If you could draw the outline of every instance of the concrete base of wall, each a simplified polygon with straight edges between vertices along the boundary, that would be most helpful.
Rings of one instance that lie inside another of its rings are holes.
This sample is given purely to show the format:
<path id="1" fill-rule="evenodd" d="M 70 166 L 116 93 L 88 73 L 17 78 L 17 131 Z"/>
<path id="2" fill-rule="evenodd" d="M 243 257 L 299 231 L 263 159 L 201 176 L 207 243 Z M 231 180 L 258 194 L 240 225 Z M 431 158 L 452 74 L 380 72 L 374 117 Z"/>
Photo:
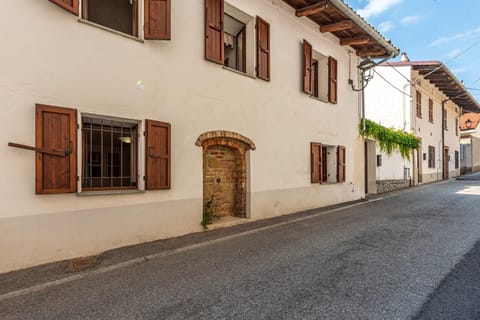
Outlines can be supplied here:
<path id="1" fill-rule="evenodd" d="M 401 180 L 377 180 L 377 192 L 379 193 L 383 193 L 390 192 L 396 190 L 407 188 L 411 186 L 411 180 L 399 179 Z"/>

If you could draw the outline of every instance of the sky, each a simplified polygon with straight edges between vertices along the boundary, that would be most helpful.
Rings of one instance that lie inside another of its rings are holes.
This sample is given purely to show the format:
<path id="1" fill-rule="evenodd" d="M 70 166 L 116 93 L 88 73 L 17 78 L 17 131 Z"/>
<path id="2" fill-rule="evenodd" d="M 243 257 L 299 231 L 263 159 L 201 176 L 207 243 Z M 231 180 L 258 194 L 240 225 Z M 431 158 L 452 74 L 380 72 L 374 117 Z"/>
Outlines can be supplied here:
<path id="1" fill-rule="evenodd" d="M 467 88 L 479 89 L 479 90 L 468 90 L 480 102 L 480 21 L 478 17 L 480 13 L 480 0 L 343 0 L 378 30 L 386 38 L 391 40 L 396 47 L 400 48 L 401 52 L 406 52 L 411 61 L 434 60 L 443 61 L 459 80 L 463 80 Z M 399 61 L 398 56 L 390 61 Z"/>

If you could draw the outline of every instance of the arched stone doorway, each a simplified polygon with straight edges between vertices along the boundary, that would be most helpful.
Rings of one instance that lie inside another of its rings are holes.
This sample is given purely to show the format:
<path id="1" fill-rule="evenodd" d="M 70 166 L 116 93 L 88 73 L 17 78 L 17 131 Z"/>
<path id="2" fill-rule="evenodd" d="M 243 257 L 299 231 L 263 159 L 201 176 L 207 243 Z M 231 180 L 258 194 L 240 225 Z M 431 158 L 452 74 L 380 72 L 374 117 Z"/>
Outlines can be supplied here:
<path id="1" fill-rule="evenodd" d="M 249 139 L 237 133 L 228 131 L 211 131 L 203 134 L 196 140 L 196 145 L 203 147 L 203 199 L 204 205 L 213 198 L 212 207 L 215 215 L 221 217 L 226 217 L 230 216 L 243 218 L 247 217 L 247 170 L 246 153 L 250 150 L 255 150 L 255 144 Z"/>

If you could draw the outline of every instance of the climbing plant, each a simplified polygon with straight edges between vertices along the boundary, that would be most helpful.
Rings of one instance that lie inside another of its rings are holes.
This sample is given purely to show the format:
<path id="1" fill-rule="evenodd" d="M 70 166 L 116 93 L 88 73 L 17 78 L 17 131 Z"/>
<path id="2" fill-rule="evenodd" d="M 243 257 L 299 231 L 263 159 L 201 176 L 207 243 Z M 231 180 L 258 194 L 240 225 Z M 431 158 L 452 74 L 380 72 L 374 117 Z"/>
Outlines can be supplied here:
<path id="1" fill-rule="evenodd" d="M 376 123 L 368 119 L 365 119 L 365 130 L 361 122 L 359 126 L 361 136 L 374 139 L 379 142 L 380 150 L 390 155 L 395 151 L 398 150 L 403 158 L 410 159 L 410 154 L 412 150 L 417 150 L 420 145 L 420 140 L 412 134 L 391 128 L 387 128 Z"/>
<path id="2" fill-rule="evenodd" d="M 205 229 L 207 229 L 209 224 L 210 224 L 214 221 L 212 220 L 218 219 L 218 216 L 215 216 L 213 206 L 214 198 L 213 196 L 209 199 L 208 199 L 204 206 L 204 210 L 202 219 L 201 224 L 204 228 Z"/>

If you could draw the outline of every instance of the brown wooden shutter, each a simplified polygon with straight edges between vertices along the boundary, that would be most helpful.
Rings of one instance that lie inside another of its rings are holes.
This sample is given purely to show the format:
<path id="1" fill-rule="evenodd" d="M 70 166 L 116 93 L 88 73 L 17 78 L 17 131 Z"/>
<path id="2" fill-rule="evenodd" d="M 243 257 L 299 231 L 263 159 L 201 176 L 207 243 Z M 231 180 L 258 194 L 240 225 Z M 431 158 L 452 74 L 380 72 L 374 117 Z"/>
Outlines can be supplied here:
<path id="1" fill-rule="evenodd" d="M 63 156 L 50 153 L 40 152 L 36 152 L 36 194 L 42 194 L 67 193 L 73 193 L 77 191 L 77 184 L 76 180 L 77 172 L 77 111 L 74 109 L 63 108 L 44 105 L 36 105 L 36 147 L 43 150 L 62 153 L 66 154 Z"/>
<path id="2" fill-rule="evenodd" d="M 311 183 L 321 183 L 322 181 L 322 144 L 312 142 L 311 145 Z"/>
<path id="3" fill-rule="evenodd" d="M 171 127 L 168 123 L 150 120 L 146 120 L 146 173 L 145 177 L 147 190 L 169 189 L 170 187 L 171 150 Z"/>
<path id="4" fill-rule="evenodd" d="M 205 55 L 206 59 L 219 64 L 224 64 L 224 33 L 223 29 L 224 25 L 224 0 L 205 0 Z"/>
<path id="5" fill-rule="evenodd" d="M 257 16 L 257 77 L 266 81 L 270 81 L 270 24 L 261 18 Z"/>
<path id="6" fill-rule="evenodd" d="M 52 2 L 56 4 L 66 10 L 76 15 L 80 14 L 79 13 L 79 0 L 49 0 Z"/>
<path id="7" fill-rule="evenodd" d="M 144 0 L 145 25 L 144 26 L 145 35 L 145 39 L 152 40 L 171 40 L 171 0 Z"/>
<path id="8" fill-rule="evenodd" d="M 308 41 L 304 40 L 303 49 L 304 52 L 303 71 L 304 78 L 303 87 L 304 92 L 308 94 L 312 94 L 312 46 Z"/>
<path id="9" fill-rule="evenodd" d="M 337 103 L 337 60 L 332 57 L 329 57 L 329 102 L 333 103 Z"/>
<path id="10" fill-rule="evenodd" d="M 337 181 L 340 183 L 345 182 L 346 170 L 346 152 L 345 147 L 342 146 L 338 146 L 337 151 Z"/>

